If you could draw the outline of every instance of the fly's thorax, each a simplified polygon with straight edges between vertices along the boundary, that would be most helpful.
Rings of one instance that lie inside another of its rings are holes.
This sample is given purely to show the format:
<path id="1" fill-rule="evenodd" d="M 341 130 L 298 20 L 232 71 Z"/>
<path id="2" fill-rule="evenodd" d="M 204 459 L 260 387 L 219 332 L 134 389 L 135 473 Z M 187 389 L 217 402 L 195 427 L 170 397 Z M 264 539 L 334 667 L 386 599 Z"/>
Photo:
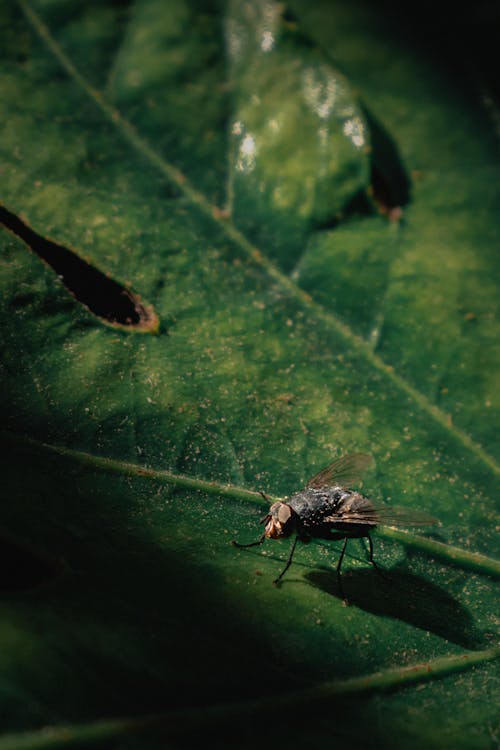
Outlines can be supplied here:
<path id="1" fill-rule="evenodd" d="M 268 514 L 264 519 L 265 527 L 265 537 L 274 539 L 290 535 L 293 531 L 295 527 L 296 516 L 295 512 L 289 504 L 278 501 L 270 506 Z"/>
<path id="2" fill-rule="evenodd" d="M 351 491 L 340 487 L 325 487 L 323 488 L 307 488 L 296 494 L 290 498 L 289 504 L 302 521 L 307 524 L 309 521 L 313 522 L 322 516 L 330 514 L 336 511 L 342 503 L 350 497 L 352 493 Z"/>

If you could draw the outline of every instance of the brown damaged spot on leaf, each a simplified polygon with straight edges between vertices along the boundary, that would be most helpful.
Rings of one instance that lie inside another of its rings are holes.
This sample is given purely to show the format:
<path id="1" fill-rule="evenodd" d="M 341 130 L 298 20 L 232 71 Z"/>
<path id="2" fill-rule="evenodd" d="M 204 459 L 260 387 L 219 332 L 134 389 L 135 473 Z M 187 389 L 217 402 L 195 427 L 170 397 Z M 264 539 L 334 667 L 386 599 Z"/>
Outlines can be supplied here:
<path id="1" fill-rule="evenodd" d="M 83 259 L 75 252 L 38 234 L 17 216 L 0 205 L 0 221 L 5 227 L 23 240 L 29 247 L 36 254 L 55 271 L 70 293 L 93 314 L 108 325 L 124 330 L 138 332 L 159 333 L 159 319 L 152 306 L 145 305 L 137 295 Z"/>

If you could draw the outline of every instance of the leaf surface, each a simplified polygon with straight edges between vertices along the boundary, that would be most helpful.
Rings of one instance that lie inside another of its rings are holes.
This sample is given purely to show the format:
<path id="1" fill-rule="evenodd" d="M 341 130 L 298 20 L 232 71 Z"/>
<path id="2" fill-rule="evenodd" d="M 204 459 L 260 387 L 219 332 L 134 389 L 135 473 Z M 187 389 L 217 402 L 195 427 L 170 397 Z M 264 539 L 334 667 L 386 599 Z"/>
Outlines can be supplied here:
<path id="1" fill-rule="evenodd" d="M 295 16 L 280 17 L 275 49 L 249 52 L 241 71 L 224 45 L 238 8 L 182 3 L 75 3 L 65 2 L 7 3 L 2 10 L 2 202 L 38 234 L 70 249 L 152 306 L 161 323 L 157 336 L 108 326 L 70 294 L 58 276 L 18 237 L 2 231 L 2 412 L 4 577 L 0 637 L 0 693 L 4 747 L 47 741 L 39 727 L 75 725 L 75 742 L 113 741 L 117 747 L 155 747 L 156 731 L 187 747 L 215 729 L 222 747 L 256 745 L 319 746 L 335 738 L 357 747 L 486 747 L 493 742 L 495 674 L 498 462 L 498 283 L 494 145 L 491 125 L 475 99 L 413 45 L 405 49 L 392 28 L 352 7 L 294 3 Z M 345 562 L 345 589 L 352 606 L 343 606 L 332 570 L 341 548 L 337 542 L 303 545 L 280 589 L 270 585 L 289 555 L 286 541 L 238 551 L 229 542 L 257 540 L 264 502 L 257 490 L 278 498 L 293 493 L 338 455 L 357 451 L 374 455 L 377 464 L 361 488 L 368 496 L 429 513 L 442 523 L 426 543 L 382 530 L 374 541 L 376 560 L 389 577 L 376 577 L 360 541 L 349 542 Z M 400 224 L 376 212 L 372 169 L 380 169 L 377 127 L 394 143 L 413 190 Z M 342 83 L 341 104 L 362 121 L 374 152 L 354 151 L 337 108 L 299 126 L 315 85 L 325 96 L 331 80 Z M 235 122 L 242 122 L 260 145 L 255 170 L 242 174 Z M 322 173 L 312 155 L 327 125 L 327 147 L 345 152 Z M 238 17 L 247 36 L 269 41 L 269 27 Z M 271 121 L 294 114 L 273 143 Z M 366 678 L 361 696 L 345 686 Z M 401 689 L 415 664 L 418 681 Z M 472 569 L 474 553 L 490 561 Z M 296 70 L 284 92 L 284 70 Z M 384 66 L 383 87 L 373 69 Z M 464 553 L 453 564 L 453 547 Z M 423 682 L 425 672 L 442 679 Z M 140 717 L 163 716 L 156 724 Z"/>

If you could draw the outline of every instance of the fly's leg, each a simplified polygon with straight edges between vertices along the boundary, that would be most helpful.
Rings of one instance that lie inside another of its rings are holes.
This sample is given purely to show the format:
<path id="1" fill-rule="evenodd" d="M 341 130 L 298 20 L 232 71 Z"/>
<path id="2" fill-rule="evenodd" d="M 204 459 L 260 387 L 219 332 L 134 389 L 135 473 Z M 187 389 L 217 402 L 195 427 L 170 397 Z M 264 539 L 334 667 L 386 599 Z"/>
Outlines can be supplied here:
<path id="1" fill-rule="evenodd" d="M 366 537 L 368 539 L 369 549 L 369 561 L 373 566 L 376 571 L 380 574 L 380 570 L 378 566 L 375 562 L 373 558 L 373 542 L 370 535 L 368 533 Z"/>
<path id="2" fill-rule="evenodd" d="M 273 582 L 276 586 L 280 582 L 284 575 L 291 565 L 294 553 L 299 536 L 296 536 L 294 541 L 286 564 L 284 569 L 280 574 Z"/>
<path id="3" fill-rule="evenodd" d="M 242 544 L 234 540 L 232 540 L 231 544 L 236 547 L 241 548 L 247 548 L 257 546 L 262 544 L 265 540 L 265 534 L 263 534 L 260 539 L 254 542 L 247 544 Z"/>
<path id="4" fill-rule="evenodd" d="M 348 540 L 348 537 L 345 537 L 344 542 L 339 558 L 336 569 L 337 575 L 337 579 L 339 591 L 345 603 L 347 603 L 347 599 L 344 592 L 342 584 L 341 575 L 341 568 L 345 553 Z"/>
<path id="5" fill-rule="evenodd" d="M 263 544 L 266 538 L 265 532 L 257 541 L 250 543 L 246 544 L 242 544 L 236 541 L 237 540 L 232 540 L 231 544 L 238 548 L 248 548 L 258 546 Z M 264 499 L 268 502 L 267 496 L 260 490 L 260 493 Z"/>
<path id="6" fill-rule="evenodd" d="M 366 538 L 368 539 L 369 549 L 369 561 L 372 565 L 378 574 L 381 578 L 386 579 L 387 577 L 378 565 L 373 558 L 373 542 L 370 535 L 367 533 Z"/>

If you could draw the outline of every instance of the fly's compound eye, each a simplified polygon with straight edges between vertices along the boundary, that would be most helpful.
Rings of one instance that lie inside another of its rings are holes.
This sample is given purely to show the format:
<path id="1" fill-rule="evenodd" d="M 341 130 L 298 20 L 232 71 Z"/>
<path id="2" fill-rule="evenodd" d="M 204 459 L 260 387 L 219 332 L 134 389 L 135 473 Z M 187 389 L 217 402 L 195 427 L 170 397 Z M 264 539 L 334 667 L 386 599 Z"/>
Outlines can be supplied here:
<path id="1" fill-rule="evenodd" d="M 277 514 L 278 520 L 283 526 L 290 520 L 292 512 L 290 506 L 283 503 L 279 506 Z"/>

